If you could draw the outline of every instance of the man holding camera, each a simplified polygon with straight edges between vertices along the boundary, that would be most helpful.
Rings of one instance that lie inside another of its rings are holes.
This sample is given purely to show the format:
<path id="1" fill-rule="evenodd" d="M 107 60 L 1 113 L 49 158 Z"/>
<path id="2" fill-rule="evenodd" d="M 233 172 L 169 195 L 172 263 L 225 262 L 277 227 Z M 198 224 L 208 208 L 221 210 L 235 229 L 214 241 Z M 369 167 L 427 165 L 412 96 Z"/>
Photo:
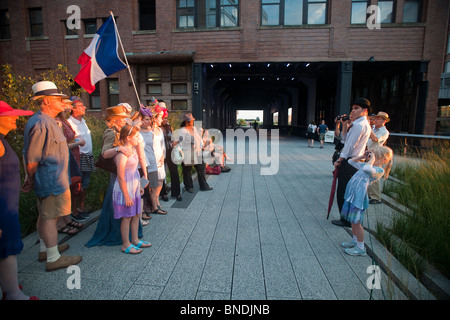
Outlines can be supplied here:
<path id="1" fill-rule="evenodd" d="M 386 123 L 390 121 L 389 116 L 386 112 L 378 112 L 378 114 L 374 115 L 374 125 L 370 135 L 370 138 L 367 143 L 367 148 L 370 150 L 377 146 L 383 146 L 386 142 L 389 136 L 389 132 L 385 126 Z M 369 204 L 381 204 L 381 195 L 380 180 L 378 180 L 369 185 L 368 190 L 368 195 L 370 199 Z"/>
<path id="2" fill-rule="evenodd" d="M 370 101 L 364 98 L 358 98 L 352 103 L 350 117 L 353 121 L 350 129 L 343 138 L 345 143 L 339 157 L 334 164 L 335 168 L 339 168 L 338 178 L 338 183 L 336 195 L 337 204 L 341 213 L 344 202 L 344 198 L 346 187 L 351 177 L 355 174 L 357 170 L 347 162 L 348 159 L 360 156 L 364 154 L 368 140 L 372 131 L 369 123 L 367 117 L 371 110 Z M 341 220 L 333 220 L 332 223 L 339 226 L 344 226 L 351 227 L 350 223 L 341 217 Z"/>

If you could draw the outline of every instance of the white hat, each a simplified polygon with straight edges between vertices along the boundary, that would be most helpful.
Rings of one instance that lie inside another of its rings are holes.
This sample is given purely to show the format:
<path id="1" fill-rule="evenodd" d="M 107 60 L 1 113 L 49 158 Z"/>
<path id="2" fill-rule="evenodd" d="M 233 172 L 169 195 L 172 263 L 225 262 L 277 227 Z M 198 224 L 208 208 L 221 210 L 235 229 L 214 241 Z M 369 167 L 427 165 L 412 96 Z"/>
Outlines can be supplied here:
<path id="1" fill-rule="evenodd" d="M 50 81 L 42 81 L 35 83 L 32 87 L 32 88 L 34 95 L 31 99 L 34 100 L 46 96 L 58 96 L 63 98 L 64 99 L 68 99 L 69 97 L 68 96 L 61 93 L 60 93 L 58 89 L 54 83 Z"/>
<path id="2" fill-rule="evenodd" d="M 132 111 L 132 107 L 127 103 L 119 103 L 118 106 L 122 106 L 125 107 L 125 108 L 128 113 L 131 113 Z"/>

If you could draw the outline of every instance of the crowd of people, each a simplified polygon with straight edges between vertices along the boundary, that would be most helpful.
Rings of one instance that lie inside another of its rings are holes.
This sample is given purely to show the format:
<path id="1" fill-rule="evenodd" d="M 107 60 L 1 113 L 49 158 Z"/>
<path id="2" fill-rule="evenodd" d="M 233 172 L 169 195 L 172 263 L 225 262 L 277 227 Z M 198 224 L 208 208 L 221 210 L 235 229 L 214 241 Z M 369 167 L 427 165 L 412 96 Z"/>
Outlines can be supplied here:
<path id="1" fill-rule="evenodd" d="M 84 119 L 85 107 L 80 97 L 70 97 L 61 93 L 53 82 L 42 81 L 32 85 L 33 97 L 40 109 L 36 112 L 14 109 L 0 100 L 0 198 L 6 209 L 0 216 L 0 283 L 4 299 L 37 299 L 23 294 L 17 278 L 17 256 L 23 248 L 18 217 L 19 193 L 33 190 L 37 197 L 39 215 L 36 226 L 39 237 L 39 248 L 38 260 L 46 263 L 46 271 L 52 271 L 78 264 L 83 258 L 78 255 L 71 256 L 60 254 L 70 246 L 65 243 L 58 246 L 58 233 L 76 234 L 90 216 L 86 211 L 85 201 L 91 173 L 98 167 L 110 172 L 110 179 L 95 232 L 85 246 L 120 246 L 125 254 L 137 254 L 151 246 L 151 242 L 142 240 L 143 236 L 142 228 L 148 224 L 152 214 L 168 214 L 158 201 L 169 195 L 165 183 L 167 165 L 171 180 L 171 196 L 182 202 L 179 173 L 173 153 L 182 153 L 182 177 L 187 192 L 194 192 L 192 169 L 196 169 L 200 191 L 212 190 L 206 179 L 206 165 L 218 167 L 221 172 L 231 171 L 224 164 L 227 157 L 221 148 L 215 145 L 209 132 L 197 129 L 194 125 L 195 118 L 189 113 L 184 115 L 180 130 L 174 131 L 168 122 L 168 109 L 162 100 L 150 106 L 140 106 L 139 111 L 134 111 L 129 104 L 123 103 L 106 109 L 107 128 L 103 134 L 103 142 L 99 159 L 94 161 L 91 132 Z M 338 174 L 337 202 L 342 219 L 333 221 L 337 226 L 352 226 L 353 241 L 341 243 L 347 253 L 353 255 L 365 255 L 363 221 L 365 211 L 369 204 L 380 203 L 379 179 L 388 176 L 392 162 L 392 150 L 384 146 L 389 133 L 385 127 L 390 117 L 383 111 L 373 116 L 373 126 L 369 125 L 370 102 L 366 99 L 358 99 L 353 103 L 349 119 L 336 120 L 336 135 L 342 147 L 333 161 Z M 16 129 L 16 121 L 19 116 L 31 116 L 26 124 L 24 132 L 23 161 L 26 175 L 21 188 L 20 183 L 19 159 L 4 137 L 10 131 Z M 321 126 L 313 128 L 322 136 L 329 129 L 322 120 Z M 208 163 L 202 160 L 206 156 Z"/>
<path id="2" fill-rule="evenodd" d="M 206 148 L 211 152 L 212 142 L 201 138 L 201 134 L 193 125 L 194 118 L 191 113 L 184 115 L 182 129 L 176 136 L 168 120 L 168 109 L 163 101 L 156 101 L 152 106 L 142 106 L 135 112 L 128 103 L 123 103 L 106 109 L 106 129 L 103 135 L 103 142 L 99 159 L 94 160 L 91 132 L 84 119 L 86 109 L 81 98 L 74 96 L 70 97 L 60 92 L 54 83 L 49 81 L 40 81 L 32 86 L 33 98 L 39 110 L 35 112 L 11 108 L 6 102 L 0 101 L 0 200 L 5 209 L 0 216 L 0 285 L 3 299 L 20 300 L 38 298 L 25 296 L 18 282 L 17 269 L 17 256 L 23 249 L 20 225 L 18 217 L 20 192 L 34 191 L 37 198 L 38 215 L 36 227 L 39 238 L 38 262 L 46 262 L 46 271 L 52 271 L 78 264 L 83 258 L 78 255 L 65 255 L 61 253 L 70 247 L 66 242 L 58 246 L 58 233 L 76 235 L 90 217 L 85 202 L 91 174 L 97 167 L 110 172 L 110 180 L 96 229 L 91 239 L 86 243 L 87 247 L 106 245 L 111 246 L 121 245 L 122 251 L 127 254 L 136 254 L 151 246 L 150 242 L 142 240 L 142 227 L 148 224 L 151 214 L 167 214 L 159 202 L 160 198 L 166 201 L 168 192 L 165 183 L 167 164 L 171 180 L 171 196 L 182 202 L 180 182 L 177 165 L 170 156 L 179 143 L 184 157 L 181 163 L 185 187 L 188 192 L 193 192 L 192 165 L 196 170 L 201 191 L 213 190 L 206 181 L 206 165 L 201 159 L 191 162 L 191 154 L 198 158 Z M 17 128 L 16 122 L 19 116 L 31 116 L 26 123 L 24 132 L 23 159 L 25 178 L 21 187 L 20 180 L 20 161 L 4 136 Z M 223 163 L 219 161 L 215 164 L 228 169 Z"/>

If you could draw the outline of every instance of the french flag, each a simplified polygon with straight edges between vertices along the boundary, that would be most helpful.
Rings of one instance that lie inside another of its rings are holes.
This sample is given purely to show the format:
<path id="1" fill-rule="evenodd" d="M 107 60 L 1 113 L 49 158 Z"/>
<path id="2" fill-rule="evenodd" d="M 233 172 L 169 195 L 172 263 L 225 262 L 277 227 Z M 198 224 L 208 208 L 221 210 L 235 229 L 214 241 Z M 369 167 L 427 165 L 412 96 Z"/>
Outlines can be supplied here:
<path id="1" fill-rule="evenodd" d="M 117 50 L 118 48 L 118 37 L 114 21 L 111 15 L 98 30 L 95 34 L 93 39 L 89 46 L 85 49 L 78 59 L 77 63 L 81 65 L 81 68 L 74 80 L 90 94 L 95 90 L 95 84 L 99 81 L 127 67 L 125 63 L 119 58 Z"/>

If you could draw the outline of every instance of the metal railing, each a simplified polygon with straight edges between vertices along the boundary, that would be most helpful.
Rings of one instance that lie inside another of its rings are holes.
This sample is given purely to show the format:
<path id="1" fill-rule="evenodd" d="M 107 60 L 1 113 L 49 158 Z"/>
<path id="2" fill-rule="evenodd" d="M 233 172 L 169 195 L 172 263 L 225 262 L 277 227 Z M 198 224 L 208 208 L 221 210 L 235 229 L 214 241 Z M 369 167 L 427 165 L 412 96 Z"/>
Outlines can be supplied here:
<path id="1" fill-rule="evenodd" d="M 450 142 L 450 136 L 423 135 L 417 134 L 395 133 L 390 133 L 386 145 L 390 147 L 395 151 L 403 155 L 421 154 L 424 151 L 429 151 L 436 147 L 442 146 L 446 142 Z"/>

